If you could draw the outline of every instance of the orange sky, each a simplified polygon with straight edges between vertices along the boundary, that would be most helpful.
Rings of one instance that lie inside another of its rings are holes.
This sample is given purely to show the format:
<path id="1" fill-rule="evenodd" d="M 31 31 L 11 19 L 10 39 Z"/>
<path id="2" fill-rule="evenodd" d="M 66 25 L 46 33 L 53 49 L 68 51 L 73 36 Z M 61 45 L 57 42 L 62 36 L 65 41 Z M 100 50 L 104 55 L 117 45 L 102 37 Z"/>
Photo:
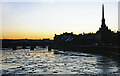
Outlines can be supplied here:
<path id="1" fill-rule="evenodd" d="M 39 39 L 48 38 L 53 39 L 53 38 L 55 34 L 59 34 L 65 32 L 72 32 L 75 34 L 77 34 L 85 32 L 85 33 L 92 32 L 96 32 L 101 27 L 102 11 L 102 3 L 100 2 L 88 2 L 84 3 L 80 2 L 70 2 L 72 3 L 66 2 L 25 2 L 4 2 L 2 8 L 2 38 L 5 39 L 26 39 L 24 38 L 31 39 Z M 113 31 L 117 31 L 118 27 L 118 4 L 117 2 L 111 3 L 107 2 L 103 5 L 105 5 L 105 14 L 106 24 L 110 30 L 111 29 Z"/>
<path id="2" fill-rule="evenodd" d="M 37 33 L 39 34 L 31 33 L 33 34 L 29 33 L 25 33 L 27 32 L 22 33 L 18 32 L 20 33 L 16 32 L 17 33 L 13 32 L 15 33 L 11 32 L 7 32 L 4 34 L 3 32 L 2 37 L 4 39 L 26 39 L 24 38 L 31 39 L 39 39 L 48 38 L 53 39 L 54 35 L 55 34 L 43 33 L 42 34 L 40 33 L 41 34 Z"/>

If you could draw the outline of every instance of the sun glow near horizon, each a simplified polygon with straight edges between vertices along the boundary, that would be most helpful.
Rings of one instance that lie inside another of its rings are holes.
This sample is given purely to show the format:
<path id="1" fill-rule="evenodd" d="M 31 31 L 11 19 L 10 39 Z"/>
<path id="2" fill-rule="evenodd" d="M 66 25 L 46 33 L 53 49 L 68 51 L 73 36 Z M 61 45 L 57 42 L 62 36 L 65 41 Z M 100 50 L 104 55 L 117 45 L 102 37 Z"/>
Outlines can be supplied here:
<path id="1" fill-rule="evenodd" d="M 2 33 L 3 39 L 22 39 L 26 38 L 31 39 L 39 39 L 48 38 L 53 39 L 54 35 L 55 34 L 59 34 L 65 32 L 72 32 L 75 34 L 83 33 L 83 32 L 87 33 L 90 32 L 94 32 L 94 33 L 98 30 L 101 25 L 101 5 L 102 3 L 95 2 L 91 3 L 87 2 L 84 3 L 78 2 L 79 3 L 75 2 L 71 3 L 67 2 L 66 3 L 62 2 L 4 2 L 2 5 L 3 18 L 2 23 L 3 21 Z M 113 31 L 117 31 L 118 29 L 118 19 L 117 21 L 118 13 L 118 9 L 117 2 L 115 3 L 105 3 L 105 14 L 106 24 L 110 30 L 111 29 Z"/>

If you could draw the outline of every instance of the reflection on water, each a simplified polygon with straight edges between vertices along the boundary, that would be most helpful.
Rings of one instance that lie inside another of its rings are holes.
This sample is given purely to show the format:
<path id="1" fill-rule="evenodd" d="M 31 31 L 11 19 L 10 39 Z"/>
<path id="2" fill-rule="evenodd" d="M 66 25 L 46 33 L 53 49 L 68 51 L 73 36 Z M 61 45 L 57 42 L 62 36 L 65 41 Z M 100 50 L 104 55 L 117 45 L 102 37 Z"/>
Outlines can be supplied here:
<path id="1" fill-rule="evenodd" d="M 31 52 L 33 53 L 37 56 L 44 55 L 53 55 L 54 53 L 54 51 L 48 52 L 48 50 L 44 50 L 40 51 L 38 50 L 33 51 Z"/>
<path id="2" fill-rule="evenodd" d="M 56 50 L 52 49 L 54 50 L 49 51 L 46 49 L 31 50 L 27 49 L 20 49 L 18 50 L 14 50 L 16 51 L 10 50 L 2 50 L 2 63 L 1 62 L 0 64 L 2 64 L 2 72 L 4 74 L 31 74 L 29 73 L 36 74 L 51 74 L 55 73 L 60 74 L 120 74 L 120 66 L 117 65 L 117 62 L 116 62 L 111 59 L 101 56 L 99 56 L 88 54 L 76 52 L 67 52 Z M 59 54 L 57 54 L 55 53 L 59 51 Z"/>

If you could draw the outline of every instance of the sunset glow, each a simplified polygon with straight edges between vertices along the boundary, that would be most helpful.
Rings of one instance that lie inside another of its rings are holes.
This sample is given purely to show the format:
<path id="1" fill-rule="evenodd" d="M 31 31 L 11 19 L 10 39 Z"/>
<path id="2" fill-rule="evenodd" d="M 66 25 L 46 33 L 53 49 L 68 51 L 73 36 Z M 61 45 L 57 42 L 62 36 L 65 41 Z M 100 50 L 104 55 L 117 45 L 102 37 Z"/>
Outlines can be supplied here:
<path id="1" fill-rule="evenodd" d="M 2 7 L 3 18 L 2 19 L 2 35 L 3 39 L 26 39 L 24 38 L 33 39 L 39 39 L 48 38 L 53 39 L 53 38 L 55 34 L 59 34 L 65 32 L 72 32 L 75 34 L 77 34 L 85 32 L 85 33 L 92 32 L 96 32 L 99 28 L 101 25 L 101 13 L 102 15 L 101 8 L 101 2 L 78 2 L 37 2 L 3 2 Z M 116 2 L 106 2 L 105 5 L 105 12 L 106 24 L 110 30 L 111 29 L 113 31 L 117 31 L 118 29 L 118 3 Z"/>

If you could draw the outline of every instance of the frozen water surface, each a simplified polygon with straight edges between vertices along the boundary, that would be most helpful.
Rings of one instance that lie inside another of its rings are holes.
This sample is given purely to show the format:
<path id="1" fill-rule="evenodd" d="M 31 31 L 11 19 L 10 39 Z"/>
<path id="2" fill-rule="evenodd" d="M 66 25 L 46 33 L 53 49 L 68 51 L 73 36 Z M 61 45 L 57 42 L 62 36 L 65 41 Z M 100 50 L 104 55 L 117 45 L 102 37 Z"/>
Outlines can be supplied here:
<path id="1" fill-rule="evenodd" d="M 2 74 L 120 74 L 120 66 L 118 66 L 118 63 L 111 59 L 106 57 L 100 56 L 89 54 L 82 53 L 78 52 L 72 52 L 68 51 L 66 52 L 58 50 L 52 49 L 52 51 L 48 51 L 47 49 L 39 49 L 35 50 L 23 49 L 20 49 L 16 50 L 2 50 L 2 62 L 0 62 L 1 65 L 2 63 Z M 59 54 L 55 54 L 55 52 L 59 52 Z"/>

